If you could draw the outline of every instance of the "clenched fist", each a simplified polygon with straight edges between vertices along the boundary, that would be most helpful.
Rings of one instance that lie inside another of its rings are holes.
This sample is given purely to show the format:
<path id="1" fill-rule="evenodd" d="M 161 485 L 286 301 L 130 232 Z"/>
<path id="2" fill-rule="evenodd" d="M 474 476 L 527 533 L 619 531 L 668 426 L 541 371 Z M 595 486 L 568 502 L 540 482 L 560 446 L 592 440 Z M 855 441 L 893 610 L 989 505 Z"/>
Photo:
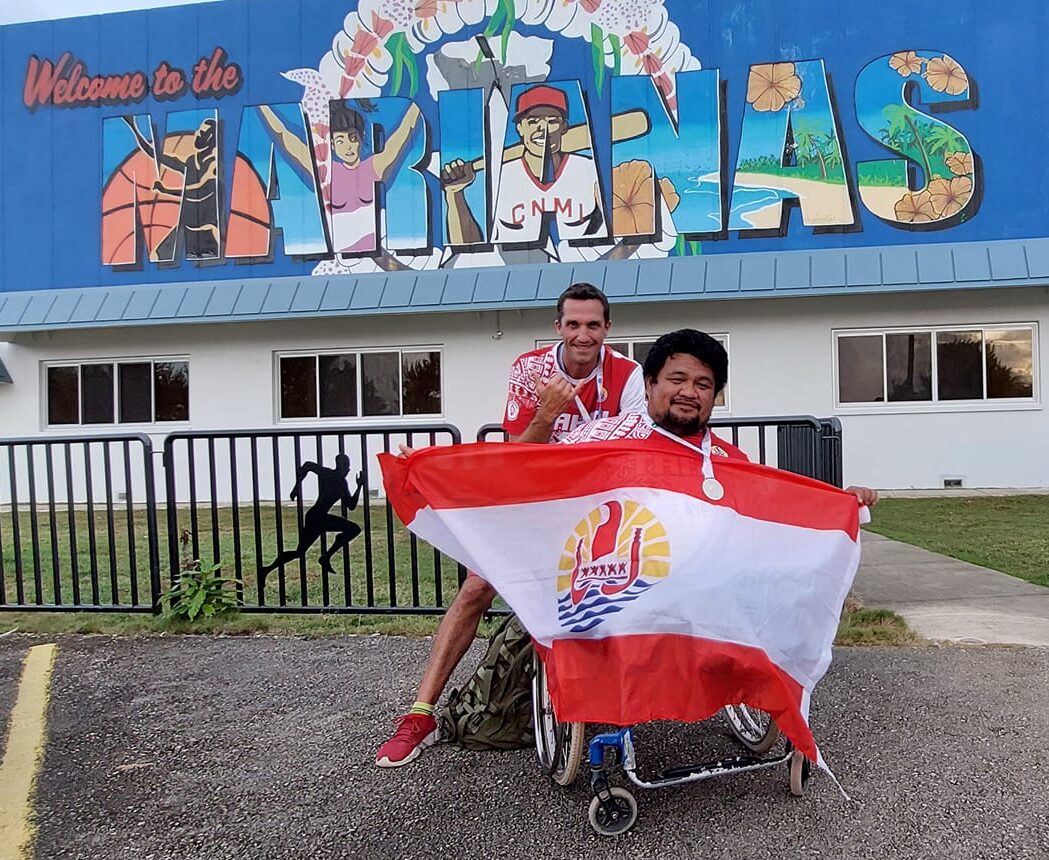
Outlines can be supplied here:
<path id="1" fill-rule="evenodd" d="M 474 181 L 476 174 L 472 164 L 460 159 L 456 159 L 445 165 L 441 172 L 441 180 L 442 186 L 446 192 L 454 193 L 462 191 Z"/>

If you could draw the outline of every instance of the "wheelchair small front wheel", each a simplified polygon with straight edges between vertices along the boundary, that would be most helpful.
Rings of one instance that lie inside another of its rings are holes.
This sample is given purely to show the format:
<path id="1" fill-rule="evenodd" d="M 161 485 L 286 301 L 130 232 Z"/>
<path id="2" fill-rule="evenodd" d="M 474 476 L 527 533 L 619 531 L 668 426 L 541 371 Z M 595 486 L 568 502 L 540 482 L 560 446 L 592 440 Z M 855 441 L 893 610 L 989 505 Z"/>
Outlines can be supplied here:
<path id="1" fill-rule="evenodd" d="M 768 713 L 742 704 L 724 706 L 723 711 L 734 736 L 752 752 L 760 754 L 768 752 L 780 738 L 780 731 L 776 724 Z"/>
<path id="2" fill-rule="evenodd" d="M 630 792 L 623 788 L 617 786 L 607 789 L 608 797 L 603 800 L 598 795 L 592 798 L 588 811 L 588 819 L 595 832 L 604 836 L 615 836 L 626 832 L 633 826 L 637 819 L 638 812 L 636 800 Z"/>

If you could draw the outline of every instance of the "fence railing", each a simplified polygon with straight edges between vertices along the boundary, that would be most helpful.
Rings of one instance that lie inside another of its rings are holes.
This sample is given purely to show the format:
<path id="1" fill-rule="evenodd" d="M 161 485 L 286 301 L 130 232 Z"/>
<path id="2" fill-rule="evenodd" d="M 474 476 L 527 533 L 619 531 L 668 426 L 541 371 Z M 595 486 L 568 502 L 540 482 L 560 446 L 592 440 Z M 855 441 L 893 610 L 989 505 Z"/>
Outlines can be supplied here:
<path id="1" fill-rule="evenodd" d="M 781 417 L 715 418 L 708 423 L 721 435 L 728 437 L 732 444 L 742 448 L 753 461 L 772 466 L 827 482 L 836 486 L 842 486 L 842 427 L 837 418 L 823 419 L 802 415 Z M 477 441 L 506 440 L 507 435 L 500 424 L 493 423 L 482 426 L 477 433 Z"/>
<path id="2" fill-rule="evenodd" d="M 160 572 L 152 446 L 148 437 L 140 435 L 0 439 L 0 609 L 29 609 L 97 611 L 152 611 L 159 596 Z"/>
<path id="3" fill-rule="evenodd" d="M 461 435 L 455 426 L 444 424 L 396 428 L 360 426 L 223 432 L 195 432 L 170 435 L 164 445 L 168 566 L 173 579 L 181 568 L 180 538 L 185 535 L 193 559 L 219 564 L 242 583 L 238 596 L 244 609 L 255 611 L 385 613 L 437 613 L 443 610 L 465 576 L 465 569 L 404 529 L 380 491 L 381 479 L 376 457 L 379 452 L 397 452 L 399 443 L 413 447 L 460 443 Z"/>
<path id="4" fill-rule="evenodd" d="M 238 597 L 244 611 L 428 614 L 443 612 L 464 579 L 465 568 L 415 537 L 400 524 L 383 492 L 376 456 L 381 452 L 395 452 L 401 443 L 412 447 L 460 443 L 462 434 L 451 424 L 405 426 L 360 426 L 176 433 L 166 438 L 160 466 L 147 436 L 129 435 L 0 439 L 0 610 L 157 611 L 164 579 L 174 583 L 188 560 L 219 565 L 239 582 Z M 841 427 L 837 419 L 793 416 L 712 420 L 712 425 L 755 460 L 841 486 Z M 507 437 L 499 424 L 489 424 L 478 430 L 478 441 Z"/>

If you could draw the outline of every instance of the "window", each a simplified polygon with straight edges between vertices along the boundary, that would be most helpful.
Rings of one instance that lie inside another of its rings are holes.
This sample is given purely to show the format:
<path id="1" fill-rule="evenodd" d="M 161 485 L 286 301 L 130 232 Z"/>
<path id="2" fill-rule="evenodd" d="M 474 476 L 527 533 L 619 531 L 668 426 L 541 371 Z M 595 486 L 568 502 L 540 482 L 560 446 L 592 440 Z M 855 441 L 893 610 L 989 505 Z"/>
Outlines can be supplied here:
<path id="1" fill-rule="evenodd" d="M 278 356 L 279 414 L 281 419 L 320 418 L 429 416 L 440 415 L 442 410 L 441 389 L 441 352 L 429 349 L 348 352 Z"/>
<path id="2" fill-rule="evenodd" d="M 47 366 L 45 372 L 47 424 L 51 426 L 84 426 L 189 421 L 189 370 L 187 361 L 166 359 L 125 362 L 98 362 Z"/>
<path id="3" fill-rule="evenodd" d="M 605 342 L 605 346 L 631 358 L 642 365 L 656 339 L 654 336 L 634 339 L 617 339 Z M 714 405 L 714 409 L 728 411 L 728 384 L 717 396 Z M 728 334 L 710 334 L 713 338 L 719 342 L 728 350 Z M 556 340 L 541 340 L 537 342 L 537 347 L 549 346 L 560 342 Z"/>
<path id="4" fill-rule="evenodd" d="M 1034 325 L 978 326 L 872 332 L 835 332 L 837 369 L 837 403 L 844 406 L 878 403 L 913 405 L 958 402 L 989 402 L 1005 400 L 1034 400 L 1034 347 L 1036 335 Z"/>

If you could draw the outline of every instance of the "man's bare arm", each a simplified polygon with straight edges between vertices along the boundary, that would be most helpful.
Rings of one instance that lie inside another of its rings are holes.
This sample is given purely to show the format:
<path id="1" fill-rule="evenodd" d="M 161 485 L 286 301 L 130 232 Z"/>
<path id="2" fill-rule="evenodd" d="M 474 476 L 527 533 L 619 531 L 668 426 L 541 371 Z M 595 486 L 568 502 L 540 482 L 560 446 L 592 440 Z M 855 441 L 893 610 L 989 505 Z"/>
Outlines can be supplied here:
<path id="1" fill-rule="evenodd" d="M 265 123 L 278 137 L 285 152 L 298 163 L 303 170 L 311 174 L 313 170 L 312 156 L 307 144 L 289 130 L 269 105 L 258 105 L 259 115 Z"/>

